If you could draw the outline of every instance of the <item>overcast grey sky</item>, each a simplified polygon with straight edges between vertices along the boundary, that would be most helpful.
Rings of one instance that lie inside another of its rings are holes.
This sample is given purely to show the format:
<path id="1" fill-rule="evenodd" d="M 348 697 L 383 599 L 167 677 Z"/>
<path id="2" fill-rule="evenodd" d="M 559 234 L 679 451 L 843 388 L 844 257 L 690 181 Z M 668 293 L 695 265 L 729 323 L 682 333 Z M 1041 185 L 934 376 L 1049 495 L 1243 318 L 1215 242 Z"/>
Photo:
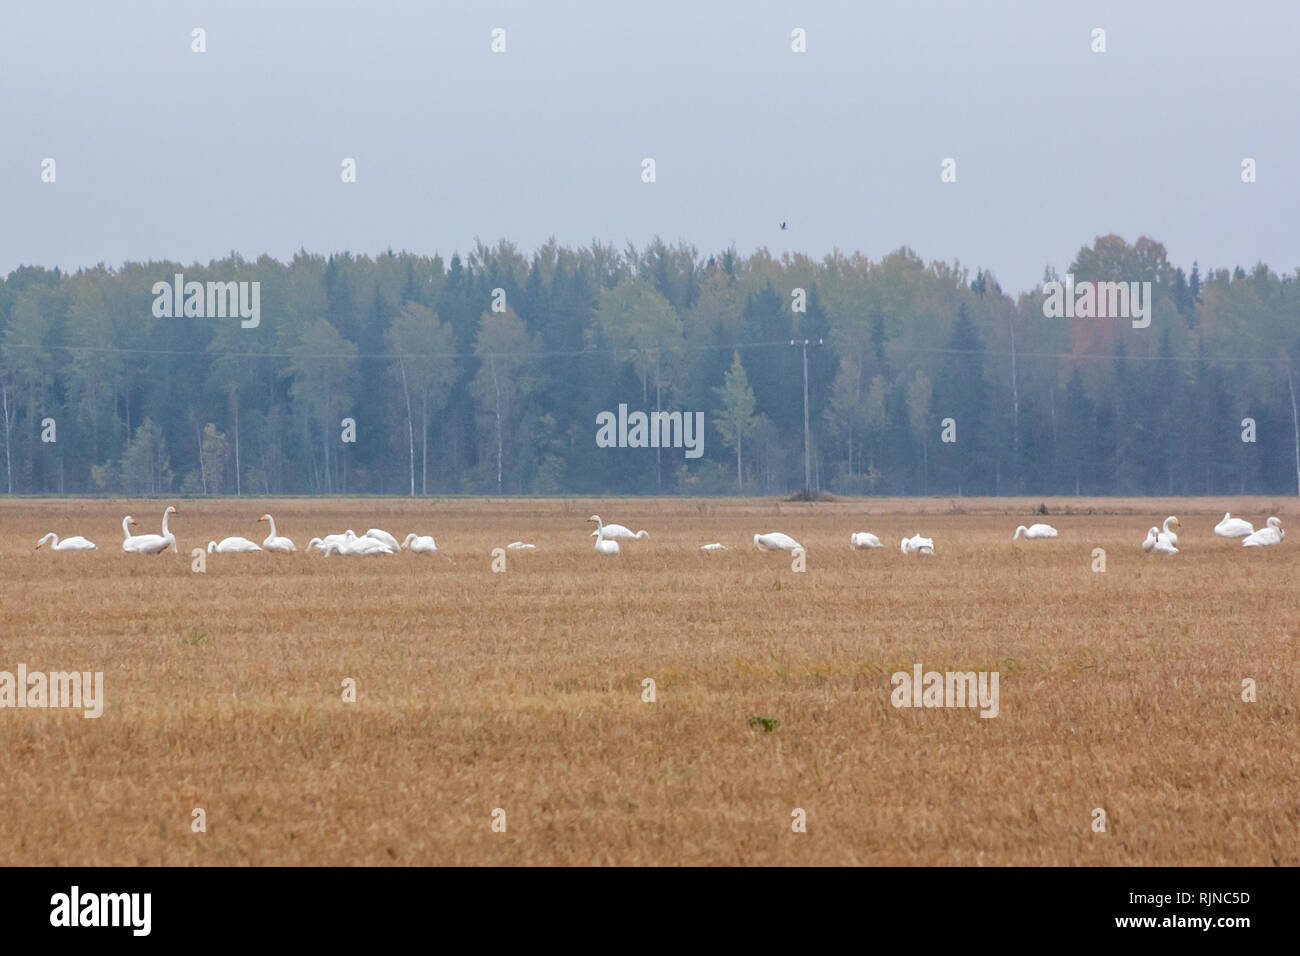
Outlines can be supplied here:
<path id="1" fill-rule="evenodd" d="M 528 252 L 552 235 L 565 244 L 686 239 L 706 254 L 734 243 L 739 251 L 860 251 L 874 259 L 906 243 L 923 256 L 993 269 L 1009 292 L 1037 284 L 1047 263 L 1063 271 L 1079 247 L 1108 232 L 1160 239 L 1178 265 L 1300 267 L 1299 3 L 1289 0 L 1230 2 L 653 2 L 75 2 L 9 2 L 0 7 L 0 273 L 24 264 L 78 267 L 162 258 L 204 262 L 231 251 L 288 258 L 295 250 L 444 253 L 505 237 Z M 1258 183 L 1241 183 L 1241 158 L 1257 159 Z M 340 182 L 342 158 L 357 159 L 358 183 Z M 207 53 L 191 53 L 191 28 L 207 30 Z M 939 182 L 944 157 L 957 159 L 957 183 Z M 507 53 L 489 52 L 493 27 L 506 29 Z M 658 182 L 641 183 L 641 159 L 656 159 Z M 807 54 L 790 52 L 794 27 L 807 30 Z M 57 183 L 39 181 L 44 157 L 57 160 Z M 1107 53 L 1090 51 L 1092 28 L 1106 29 Z"/>

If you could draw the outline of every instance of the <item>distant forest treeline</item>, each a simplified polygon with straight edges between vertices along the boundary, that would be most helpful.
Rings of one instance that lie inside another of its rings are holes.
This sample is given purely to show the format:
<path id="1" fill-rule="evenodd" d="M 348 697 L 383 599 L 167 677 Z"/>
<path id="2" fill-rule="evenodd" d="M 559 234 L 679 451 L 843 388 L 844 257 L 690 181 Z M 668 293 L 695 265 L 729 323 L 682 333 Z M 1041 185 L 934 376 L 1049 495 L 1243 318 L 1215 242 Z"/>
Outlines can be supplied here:
<path id="1" fill-rule="evenodd" d="M 731 494 L 782 494 L 804 487 L 803 350 L 789 341 L 810 339 L 807 370 L 812 488 L 845 494 L 1172 495 L 1296 492 L 1298 472 L 1291 359 L 1300 357 L 1300 282 L 1266 268 L 1185 272 L 1169 263 L 1159 242 L 1106 236 L 1080 251 L 1068 270 L 1079 280 L 1152 282 L 1155 302 L 1149 329 L 1135 329 L 1127 319 L 1045 319 L 1042 288 L 1011 298 L 990 273 L 922 259 L 905 247 L 876 263 L 860 256 L 701 255 L 687 245 L 564 248 L 551 241 L 529 258 L 507 242 L 450 258 L 387 253 L 376 258 L 300 253 L 290 262 L 232 257 L 203 266 L 160 262 L 64 273 L 23 266 L 0 282 L 0 491 L 39 494 Z M 632 410 L 704 411 L 704 456 L 687 459 L 682 449 L 597 448 L 596 415 L 624 404 Z M 238 318 L 156 318 L 152 288 L 178 272 L 188 281 L 260 281 L 261 325 L 243 329 Z"/>

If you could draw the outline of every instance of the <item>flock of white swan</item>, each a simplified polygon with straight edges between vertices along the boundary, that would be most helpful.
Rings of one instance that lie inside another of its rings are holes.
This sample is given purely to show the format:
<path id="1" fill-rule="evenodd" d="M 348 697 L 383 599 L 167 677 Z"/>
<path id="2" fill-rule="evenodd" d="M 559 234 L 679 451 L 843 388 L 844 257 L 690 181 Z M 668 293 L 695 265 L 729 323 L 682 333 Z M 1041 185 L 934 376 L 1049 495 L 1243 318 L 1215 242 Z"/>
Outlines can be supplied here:
<path id="1" fill-rule="evenodd" d="M 329 555 L 360 556 L 401 553 L 432 554 L 439 552 L 433 536 L 411 533 L 400 543 L 387 531 L 373 527 L 360 536 L 350 529 L 311 539 L 307 547 Z M 1281 543 L 1285 533 L 1278 518 L 1272 515 L 1259 531 L 1250 523 L 1227 513 L 1214 529 L 1215 535 L 1226 538 L 1242 538 L 1243 547 L 1270 547 Z M 176 539 L 169 529 L 169 519 L 178 509 L 169 505 L 162 515 L 161 534 L 131 534 L 136 521 L 129 514 L 123 518 L 123 552 L 149 555 L 178 550 Z M 260 544 L 238 535 L 208 542 L 207 553 L 292 552 L 298 551 L 292 539 L 278 534 L 274 518 L 265 513 L 257 521 L 269 523 L 269 535 Z M 594 525 L 595 553 L 612 557 L 621 554 L 620 541 L 632 541 L 650 538 L 646 530 L 633 531 L 621 524 L 605 524 L 598 514 L 586 519 Z M 1179 538 L 1174 529 L 1182 526 L 1177 516 L 1167 516 L 1162 527 L 1152 526 L 1140 546 L 1145 553 L 1173 555 L 1179 553 Z M 783 532 L 766 532 L 753 535 L 754 548 L 762 552 L 806 553 L 805 547 Z M 50 549 L 57 552 L 78 552 L 96 550 L 96 545 L 81 535 L 61 539 L 53 531 L 44 535 L 36 545 L 37 551 L 50 542 Z M 1058 538 L 1055 527 L 1038 523 L 1016 527 L 1012 540 Z M 901 540 L 901 554 L 934 555 L 934 540 L 917 534 Z M 878 536 L 864 531 L 850 534 L 850 548 L 854 550 L 884 548 Z M 516 541 L 505 546 L 511 551 L 537 551 L 535 544 Z M 700 546 L 700 552 L 726 551 L 726 546 L 717 541 Z"/>
<path id="2" fill-rule="evenodd" d="M 351 529 L 319 538 L 312 538 L 307 547 L 329 555 L 353 555 L 394 554 L 404 551 L 420 554 L 432 554 L 438 551 L 434 537 L 411 532 L 401 544 L 389 533 L 379 528 L 372 528 L 359 537 Z M 260 544 L 239 535 L 208 542 L 207 553 L 243 553 L 264 551 L 290 554 L 299 550 L 291 539 L 278 533 L 274 518 L 265 513 L 257 521 L 269 523 L 269 534 Z M 128 514 L 122 521 L 123 538 L 122 549 L 126 553 L 155 554 L 178 550 L 176 538 L 169 528 L 169 518 L 178 511 L 174 506 L 168 506 L 162 516 L 161 534 L 131 534 L 136 520 Z M 41 538 L 36 546 L 38 550 L 49 541 L 51 550 L 59 552 L 75 552 L 97 550 L 97 545 L 81 535 L 61 539 L 52 531 Z M 532 548 L 517 542 L 509 547 Z"/>

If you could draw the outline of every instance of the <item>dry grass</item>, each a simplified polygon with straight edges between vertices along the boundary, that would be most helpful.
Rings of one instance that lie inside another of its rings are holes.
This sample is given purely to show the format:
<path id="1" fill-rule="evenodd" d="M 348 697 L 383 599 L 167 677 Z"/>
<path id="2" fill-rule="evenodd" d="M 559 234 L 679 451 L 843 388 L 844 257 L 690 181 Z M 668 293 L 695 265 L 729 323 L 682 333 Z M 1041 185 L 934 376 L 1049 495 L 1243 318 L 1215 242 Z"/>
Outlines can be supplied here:
<path id="1" fill-rule="evenodd" d="M 152 533 L 165 502 L 13 501 L 0 502 L 1 670 L 104 670 L 108 704 L 98 721 L 65 711 L 0 710 L 0 864 L 1300 864 L 1299 654 L 1300 542 L 1249 552 L 1209 531 L 1226 509 L 1258 521 L 1291 505 L 1280 501 L 1047 501 L 1059 541 L 1010 543 L 1015 524 L 1031 522 L 1034 501 L 848 501 L 811 505 L 756 501 L 181 501 L 173 525 L 183 553 L 149 558 L 120 552 L 120 517 L 129 510 Z M 228 534 L 264 537 L 255 517 L 267 509 L 296 541 L 348 527 L 434 534 L 443 553 L 434 557 L 210 556 L 206 574 L 192 573 L 189 549 Z M 969 710 L 894 710 L 888 676 L 919 661 L 929 670 L 1000 670 L 1002 715 L 990 721 Z M 595 556 L 584 520 L 590 511 L 653 533 L 614 560 Z M 1149 526 L 1171 511 L 1183 518 L 1182 555 L 1157 559 L 1136 547 Z M 792 573 L 789 558 L 745 547 L 756 531 L 786 530 L 809 547 L 808 573 Z M 45 530 L 89 535 L 102 549 L 88 556 L 31 551 Z M 507 573 L 491 574 L 489 550 L 521 537 L 540 545 L 538 554 L 511 554 Z M 936 538 L 935 558 L 902 557 L 896 542 L 916 530 Z M 846 544 L 850 530 L 877 532 L 887 549 L 853 554 Z M 1109 833 L 1091 832 L 1092 808 L 1108 810 Z M 206 809 L 208 833 L 190 832 L 191 808 Z M 780 719 L 772 734 L 748 726 L 752 714 Z M 808 811 L 808 833 L 791 833 L 792 808 Z M 1258 681 L 1258 703 L 1240 701 L 1242 678 Z M 658 703 L 641 702 L 642 678 L 658 681 Z M 1108 572 L 1091 572 L 1093 547 L 1107 549 Z M 357 680 L 358 703 L 341 701 L 343 678 Z M 507 810 L 507 833 L 488 827 L 495 807 Z M 733 550 L 702 556 L 695 547 L 716 539 Z"/>

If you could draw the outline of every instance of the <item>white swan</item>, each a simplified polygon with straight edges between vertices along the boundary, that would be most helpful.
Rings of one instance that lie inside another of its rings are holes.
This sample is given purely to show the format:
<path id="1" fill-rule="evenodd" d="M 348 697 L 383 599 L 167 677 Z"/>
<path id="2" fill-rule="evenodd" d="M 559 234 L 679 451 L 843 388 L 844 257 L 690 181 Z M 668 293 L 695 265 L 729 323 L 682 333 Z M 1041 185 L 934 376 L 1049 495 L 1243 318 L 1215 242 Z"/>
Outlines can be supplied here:
<path id="1" fill-rule="evenodd" d="M 164 512 L 162 523 L 162 535 L 147 535 L 131 536 L 129 530 L 129 526 L 135 523 L 131 516 L 126 516 L 123 521 L 124 540 L 123 545 L 123 550 L 130 553 L 155 554 L 161 553 L 169 548 L 174 551 L 178 551 L 175 537 L 169 530 L 169 516 L 178 510 L 173 506 L 169 506 Z"/>
<path id="2" fill-rule="evenodd" d="M 1270 516 L 1267 521 L 1267 527 L 1254 532 L 1244 539 L 1242 543 L 1244 547 L 1266 547 L 1279 544 L 1282 540 L 1285 533 L 1280 527 L 1280 520 L 1274 516 Z"/>
<path id="3" fill-rule="evenodd" d="M 634 533 L 627 527 L 617 524 L 604 524 L 599 516 L 593 514 L 587 520 L 596 523 L 598 532 L 603 540 L 624 539 L 632 540 L 650 537 L 648 531 L 642 530 Z"/>
<path id="4" fill-rule="evenodd" d="M 400 550 L 400 545 L 394 536 L 381 529 L 371 528 L 361 537 L 367 537 L 382 542 L 394 553 Z"/>
<path id="5" fill-rule="evenodd" d="M 1171 525 L 1175 527 L 1182 527 L 1178 517 L 1170 516 L 1164 520 L 1162 537 L 1167 538 L 1170 544 L 1176 549 L 1179 543 L 1177 534 L 1172 530 Z"/>
<path id="6" fill-rule="evenodd" d="M 727 550 L 726 546 L 720 543 L 712 543 L 706 544 L 700 547 L 699 550 L 705 552 Z"/>
<path id="7" fill-rule="evenodd" d="M 406 538 L 402 544 L 403 549 L 416 553 L 436 553 L 437 549 L 435 541 L 432 536 L 419 536 L 412 532 Z"/>
<path id="8" fill-rule="evenodd" d="M 1157 534 L 1152 550 L 1156 553 L 1161 554 L 1175 554 L 1180 553 L 1177 544 L 1177 536 L 1170 532 L 1161 532 Z"/>
<path id="9" fill-rule="evenodd" d="M 1240 518 L 1232 518 L 1230 513 L 1225 513 L 1223 520 L 1215 526 L 1214 533 L 1219 536 L 1229 538 L 1243 537 L 1252 534 L 1255 530 L 1252 524 Z"/>
<path id="10" fill-rule="evenodd" d="M 269 551 L 285 553 L 295 552 L 296 548 L 293 541 L 286 537 L 278 536 L 274 518 L 269 514 L 264 514 L 257 520 L 269 522 L 270 532 L 268 536 L 263 542 L 263 547 Z"/>
<path id="11" fill-rule="evenodd" d="M 1027 539 L 1032 539 L 1053 538 L 1058 536 L 1057 530 L 1052 526 L 1045 524 L 1034 524 L 1028 527 L 1022 525 L 1017 528 L 1013 537 L 1013 541 L 1018 539 L 1022 534 Z"/>
<path id="12" fill-rule="evenodd" d="M 1152 526 L 1149 530 L 1141 546 L 1143 551 L 1148 553 L 1152 552 L 1155 547 L 1159 537 L 1160 532 L 1158 527 Z"/>
<path id="13" fill-rule="evenodd" d="M 851 533 L 850 540 L 851 549 L 856 550 L 879 548 L 883 547 L 879 539 L 876 535 L 864 532 Z"/>
<path id="14" fill-rule="evenodd" d="M 96 545 L 84 537 L 78 536 L 66 538 L 61 541 L 55 533 L 49 532 L 35 546 L 38 551 L 47 540 L 54 539 L 50 550 L 57 551 L 86 551 L 96 549 Z"/>
<path id="15" fill-rule="evenodd" d="M 912 554 L 933 555 L 934 551 L 934 544 L 933 539 L 923 537 L 918 533 L 909 539 L 905 538 L 901 540 L 901 550 L 903 554 Z"/>
<path id="16" fill-rule="evenodd" d="M 793 538 L 783 533 L 775 532 L 760 534 L 755 534 L 753 540 L 756 549 L 760 551 L 779 551 L 796 552 L 807 551 L 804 547 Z"/>
<path id="17" fill-rule="evenodd" d="M 240 553 L 262 551 L 261 547 L 254 542 L 242 537 L 233 536 L 222 539 L 219 543 L 215 541 L 210 541 L 207 548 L 208 553 Z"/>
<path id="18" fill-rule="evenodd" d="M 620 554 L 620 549 L 618 541 L 605 538 L 599 529 L 591 532 L 591 536 L 596 538 L 594 550 L 598 553 L 604 555 L 616 556 Z"/>
<path id="19" fill-rule="evenodd" d="M 508 550 L 515 550 L 532 551 L 537 550 L 536 546 L 532 544 L 520 541 L 516 541 L 510 543 L 506 546 Z"/>
<path id="20" fill-rule="evenodd" d="M 346 539 L 343 545 L 338 548 L 339 553 L 347 555 L 395 554 L 397 549 L 378 539 L 367 535 L 358 538 L 350 529 L 346 534 Z"/>
<path id="21" fill-rule="evenodd" d="M 325 551 L 327 547 L 339 548 L 346 542 L 349 531 L 344 533 L 336 533 L 328 534 L 322 538 L 312 538 L 308 545 L 308 549 L 314 547 L 323 552 Z"/>

